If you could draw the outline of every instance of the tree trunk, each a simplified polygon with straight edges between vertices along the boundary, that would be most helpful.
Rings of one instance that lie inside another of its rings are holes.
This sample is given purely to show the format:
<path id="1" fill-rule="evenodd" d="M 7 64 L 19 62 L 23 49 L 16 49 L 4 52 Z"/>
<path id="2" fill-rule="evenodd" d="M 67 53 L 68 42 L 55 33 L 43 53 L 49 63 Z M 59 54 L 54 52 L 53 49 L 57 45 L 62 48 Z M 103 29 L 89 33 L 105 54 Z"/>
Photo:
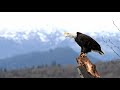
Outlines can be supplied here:
<path id="1" fill-rule="evenodd" d="M 100 78 L 100 76 L 96 69 L 96 66 L 93 64 L 91 62 L 87 56 L 82 56 L 80 55 L 77 59 L 76 57 L 76 62 L 77 60 L 78 65 L 77 69 L 79 74 L 81 78 Z"/>

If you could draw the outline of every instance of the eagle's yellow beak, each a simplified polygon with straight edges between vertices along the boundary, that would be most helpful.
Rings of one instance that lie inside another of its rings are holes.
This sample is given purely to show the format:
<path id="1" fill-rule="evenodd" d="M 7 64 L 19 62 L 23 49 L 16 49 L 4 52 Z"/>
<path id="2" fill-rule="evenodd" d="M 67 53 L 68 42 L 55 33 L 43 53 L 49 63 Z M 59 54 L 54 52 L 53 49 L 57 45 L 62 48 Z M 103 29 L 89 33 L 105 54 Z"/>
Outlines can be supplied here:
<path id="1" fill-rule="evenodd" d="M 67 36 L 69 33 L 68 32 L 64 32 L 64 36 Z"/>

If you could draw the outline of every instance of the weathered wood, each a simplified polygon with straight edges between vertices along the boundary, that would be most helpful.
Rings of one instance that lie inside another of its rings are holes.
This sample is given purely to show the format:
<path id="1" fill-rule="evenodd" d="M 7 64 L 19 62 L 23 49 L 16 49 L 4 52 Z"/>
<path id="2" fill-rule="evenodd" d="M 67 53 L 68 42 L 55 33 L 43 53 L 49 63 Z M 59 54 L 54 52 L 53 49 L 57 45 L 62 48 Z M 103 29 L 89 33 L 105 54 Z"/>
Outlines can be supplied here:
<path id="1" fill-rule="evenodd" d="M 95 78 L 92 76 L 88 74 L 88 72 L 86 70 L 83 66 L 80 66 L 79 68 L 77 68 L 81 72 L 82 76 L 80 76 L 80 78 Z M 79 73 L 79 72 L 78 72 Z M 80 74 L 79 74 L 80 75 Z"/>
<path id="2" fill-rule="evenodd" d="M 80 76 L 80 78 L 84 78 L 84 77 L 79 67 L 77 67 L 78 72 Z"/>
<path id="3" fill-rule="evenodd" d="M 96 69 L 96 66 L 95 65 L 91 63 L 90 59 L 86 56 L 82 56 L 80 55 L 77 59 L 76 57 L 77 64 L 78 62 L 79 71 L 78 72 L 81 78 L 100 78 L 100 76 Z M 82 75 L 82 76 L 81 77 L 81 75 Z"/>

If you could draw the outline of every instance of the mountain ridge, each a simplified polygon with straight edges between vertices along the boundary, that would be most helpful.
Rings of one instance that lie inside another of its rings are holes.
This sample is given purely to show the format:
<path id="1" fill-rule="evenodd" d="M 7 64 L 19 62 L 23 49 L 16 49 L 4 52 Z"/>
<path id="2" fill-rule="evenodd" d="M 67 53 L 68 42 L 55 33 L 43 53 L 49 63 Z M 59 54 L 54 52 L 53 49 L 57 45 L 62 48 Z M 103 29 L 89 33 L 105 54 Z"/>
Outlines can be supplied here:
<path id="1" fill-rule="evenodd" d="M 54 49 L 58 47 L 70 47 L 78 53 L 79 53 L 81 48 L 78 46 L 74 40 L 75 39 L 65 38 L 63 34 L 64 31 L 62 30 L 60 31 L 56 30 L 52 31 L 54 32 L 48 33 L 43 30 L 42 31 L 36 30 L 37 31 L 27 32 L 15 32 L 17 33 L 11 32 L 6 32 L 0 33 L 0 58 L 5 58 L 17 55 L 31 52 L 36 51 L 46 51 L 52 49 Z M 97 55 L 98 60 L 99 59 L 103 59 L 104 60 L 118 58 L 116 54 L 110 49 L 104 41 L 107 41 L 112 47 L 113 45 L 108 41 L 111 40 L 116 45 L 120 44 L 119 41 L 120 41 L 119 36 L 120 38 L 119 33 L 103 32 L 87 32 L 89 33 L 85 33 L 93 38 L 100 44 L 102 49 L 105 53 L 105 54 L 106 55 L 102 56 Z M 115 49 L 118 53 L 120 52 L 116 47 Z M 93 53 L 92 54 L 94 57 Z M 111 56 L 112 55 L 114 56 Z"/>

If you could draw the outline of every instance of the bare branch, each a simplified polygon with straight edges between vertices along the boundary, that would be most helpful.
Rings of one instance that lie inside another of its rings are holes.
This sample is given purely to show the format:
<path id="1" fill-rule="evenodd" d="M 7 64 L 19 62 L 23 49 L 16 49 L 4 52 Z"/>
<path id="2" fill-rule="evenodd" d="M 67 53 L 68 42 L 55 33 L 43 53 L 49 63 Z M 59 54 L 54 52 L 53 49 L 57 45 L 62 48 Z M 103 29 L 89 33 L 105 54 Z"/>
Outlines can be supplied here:
<path id="1" fill-rule="evenodd" d="M 108 43 L 107 45 L 107 41 L 106 42 L 102 36 L 103 41 L 106 43 L 106 47 L 107 46 L 110 48 L 111 48 L 111 49 L 116 55 L 120 57 L 120 56 L 113 48 L 113 46 L 112 48 Z M 110 38 L 108 41 L 115 46 L 110 40 Z M 116 45 L 116 47 L 117 47 L 117 46 Z"/>
<path id="2" fill-rule="evenodd" d="M 112 46 L 111 48 L 111 46 L 107 44 L 107 46 L 109 46 L 113 51 L 116 55 L 120 57 L 120 56 L 113 48 Z"/>
<path id="3" fill-rule="evenodd" d="M 115 25 L 116 28 L 120 31 L 120 30 L 114 22 L 114 20 L 112 20 L 114 25 Z"/>
<path id="4" fill-rule="evenodd" d="M 106 43 L 108 42 L 106 41 L 105 41 L 103 36 L 102 35 L 102 40 Z"/>
<path id="5" fill-rule="evenodd" d="M 120 48 L 118 46 L 114 45 L 114 44 L 109 38 L 109 42 L 115 47 L 120 50 Z"/>

